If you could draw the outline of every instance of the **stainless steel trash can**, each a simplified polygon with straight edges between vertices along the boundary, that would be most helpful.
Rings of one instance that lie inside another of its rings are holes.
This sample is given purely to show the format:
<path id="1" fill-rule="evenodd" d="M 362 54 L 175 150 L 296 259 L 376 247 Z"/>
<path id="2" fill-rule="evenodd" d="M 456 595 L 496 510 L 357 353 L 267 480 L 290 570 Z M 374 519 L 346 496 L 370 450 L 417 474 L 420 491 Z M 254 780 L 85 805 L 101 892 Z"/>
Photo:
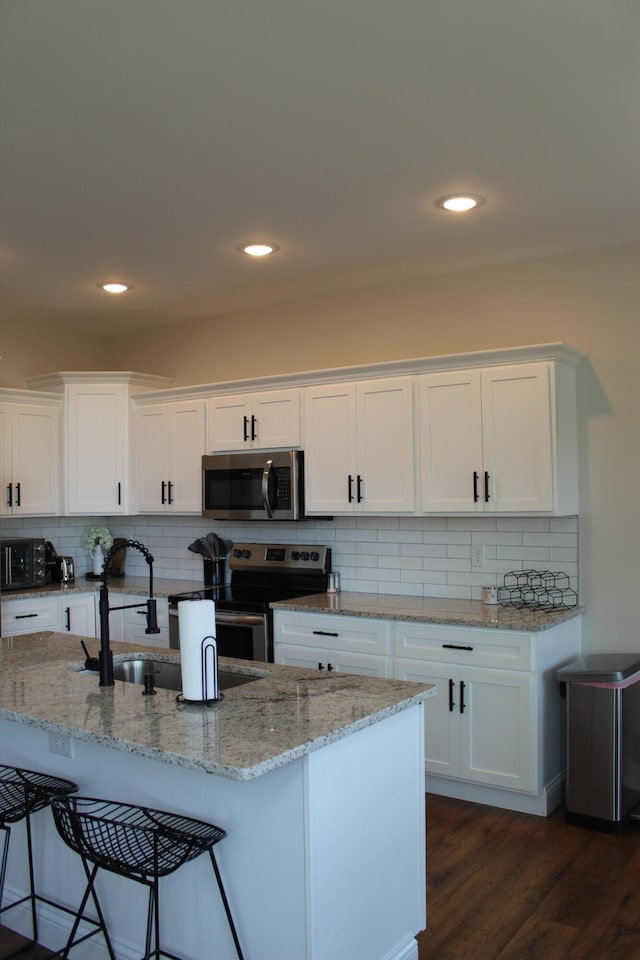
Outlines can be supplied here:
<path id="1" fill-rule="evenodd" d="M 555 676 L 564 686 L 566 697 L 567 774 L 565 808 L 566 821 L 616 834 L 627 826 L 640 802 L 640 659 L 637 654 L 597 654 L 582 658 L 559 669 Z"/>

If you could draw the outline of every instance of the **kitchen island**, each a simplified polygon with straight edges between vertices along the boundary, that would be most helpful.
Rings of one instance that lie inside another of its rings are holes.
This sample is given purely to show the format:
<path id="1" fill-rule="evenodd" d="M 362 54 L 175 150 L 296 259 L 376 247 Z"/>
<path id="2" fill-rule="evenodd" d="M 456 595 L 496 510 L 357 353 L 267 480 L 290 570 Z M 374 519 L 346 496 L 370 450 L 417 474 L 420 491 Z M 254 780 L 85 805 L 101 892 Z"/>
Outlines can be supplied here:
<path id="1" fill-rule="evenodd" d="M 4 638 L 0 647 L 0 761 L 59 774 L 76 781 L 82 794 L 166 808 L 219 824 L 229 835 L 216 849 L 246 960 L 417 960 L 416 934 L 425 927 L 424 702 L 434 691 L 431 685 L 346 675 L 323 675 L 303 669 L 222 659 L 223 668 L 253 674 L 257 679 L 225 691 L 224 700 L 210 707 L 177 704 L 175 691 L 160 690 L 153 696 L 142 696 L 140 686 L 117 680 L 113 688 L 99 689 L 97 677 L 82 670 L 79 639 L 54 632 Z M 201 857 L 164 881 L 163 900 L 167 950 L 198 960 L 214 952 L 222 960 L 236 956 L 206 859 Z M 82 866 L 56 835 L 47 810 L 35 816 L 40 890 L 59 902 L 75 906 L 82 889 Z M 125 880 L 104 875 L 101 880 L 119 958 L 138 957 L 145 919 L 144 892 Z M 65 916 L 47 908 L 42 917 L 40 941 L 56 950 L 64 940 Z M 11 855 L 6 896 L 25 889 L 26 877 L 20 857 Z M 172 657 L 166 650 L 132 651 L 130 644 L 113 644 L 115 658 Z M 76 956 L 103 957 L 99 936 Z M 20 917 L 5 917 L 19 929 Z"/>

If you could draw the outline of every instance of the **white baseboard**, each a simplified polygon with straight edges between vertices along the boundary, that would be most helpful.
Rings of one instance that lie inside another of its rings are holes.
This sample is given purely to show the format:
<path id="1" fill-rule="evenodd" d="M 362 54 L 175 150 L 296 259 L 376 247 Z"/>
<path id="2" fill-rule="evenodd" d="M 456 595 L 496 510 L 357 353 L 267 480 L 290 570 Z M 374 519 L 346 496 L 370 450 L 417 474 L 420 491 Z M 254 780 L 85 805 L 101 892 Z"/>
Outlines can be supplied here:
<path id="1" fill-rule="evenodd" d="M 516 811 L 544 817 L 548 816 L 562 801 L 564 777 L 561 773 L 546 784 L 541 795 L 520 794 L 515 791 L 505 790 L 448 778 L 426 774 L 426 792 L 434 794 Z"/>

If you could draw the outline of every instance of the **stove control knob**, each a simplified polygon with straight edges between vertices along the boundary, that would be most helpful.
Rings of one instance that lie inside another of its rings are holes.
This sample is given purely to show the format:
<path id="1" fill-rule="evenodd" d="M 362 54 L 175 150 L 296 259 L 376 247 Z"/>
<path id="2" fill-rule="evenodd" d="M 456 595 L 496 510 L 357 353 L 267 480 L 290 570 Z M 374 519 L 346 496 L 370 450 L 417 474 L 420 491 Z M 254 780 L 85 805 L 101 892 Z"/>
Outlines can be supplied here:
<path id="1" fill-rule="evenodd" d="M 300 559 L 300 552 L 298 551 L 292 551 L 292 553 L 291 555 L 293 560 L 297 560 L 296 561 Z"/>
<path id="2" fill-rule="evenodd" d="M 314 562 L 318 562 L 320 558 L 318 552 L 315 551 L 311 553 L 311 560 Z"/>
<path id="3" fill-rule="evenodd" d="M 241 553 L 242 558 L 246 559 L 250 559 L 251 553 L 248 549 L 244 549 Z"/>
<path id="4" fill-rule="evenodd" d="M 301 554 L 301 559 L 304 561 L 308 561 L 309 559 L 309 552 L 305 551 L 304 550 Z"/>
<path id="5" fill-rule="evenodd" d="M 236 558 L 236 559 L 241 557 L 241 551 L 238 549 L 234 549 L 233 553 L 233 557 Z"/>

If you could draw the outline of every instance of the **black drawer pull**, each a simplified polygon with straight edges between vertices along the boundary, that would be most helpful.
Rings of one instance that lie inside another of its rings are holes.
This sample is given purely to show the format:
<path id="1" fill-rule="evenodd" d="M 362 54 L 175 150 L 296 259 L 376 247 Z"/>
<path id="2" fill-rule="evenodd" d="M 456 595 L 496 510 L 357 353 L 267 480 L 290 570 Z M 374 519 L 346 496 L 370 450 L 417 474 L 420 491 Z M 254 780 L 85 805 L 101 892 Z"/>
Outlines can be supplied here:
<path id="1" fill-rule="evenodd" d="M 66 629 L 69 633 L 71 630 L 71 626 L 70 607 L 66 607 L 65 610 L 65 623 Z"/>
<path id="2" fill-rule="evenodd" d="M 315 635 L 336 637 L 340 636 L 338 632 L 333 632 L 318 630 L 311 631 Z"/>
<path id="3" fill-rule="evenodd" d="M 441 648 L 448 649 L 454 649 L 468 651 L 473 651 L 474 647 L 472 646 L 453 644 L 443 643 Z"/>
<path id="4" fill-rule="evenodd" d="M 18 619 L 35 618 L 39 616 L 39 614 L 37 613 L 27 613 L 29 614 L 16 615 L 15 617 L 16 621 Z"/>

